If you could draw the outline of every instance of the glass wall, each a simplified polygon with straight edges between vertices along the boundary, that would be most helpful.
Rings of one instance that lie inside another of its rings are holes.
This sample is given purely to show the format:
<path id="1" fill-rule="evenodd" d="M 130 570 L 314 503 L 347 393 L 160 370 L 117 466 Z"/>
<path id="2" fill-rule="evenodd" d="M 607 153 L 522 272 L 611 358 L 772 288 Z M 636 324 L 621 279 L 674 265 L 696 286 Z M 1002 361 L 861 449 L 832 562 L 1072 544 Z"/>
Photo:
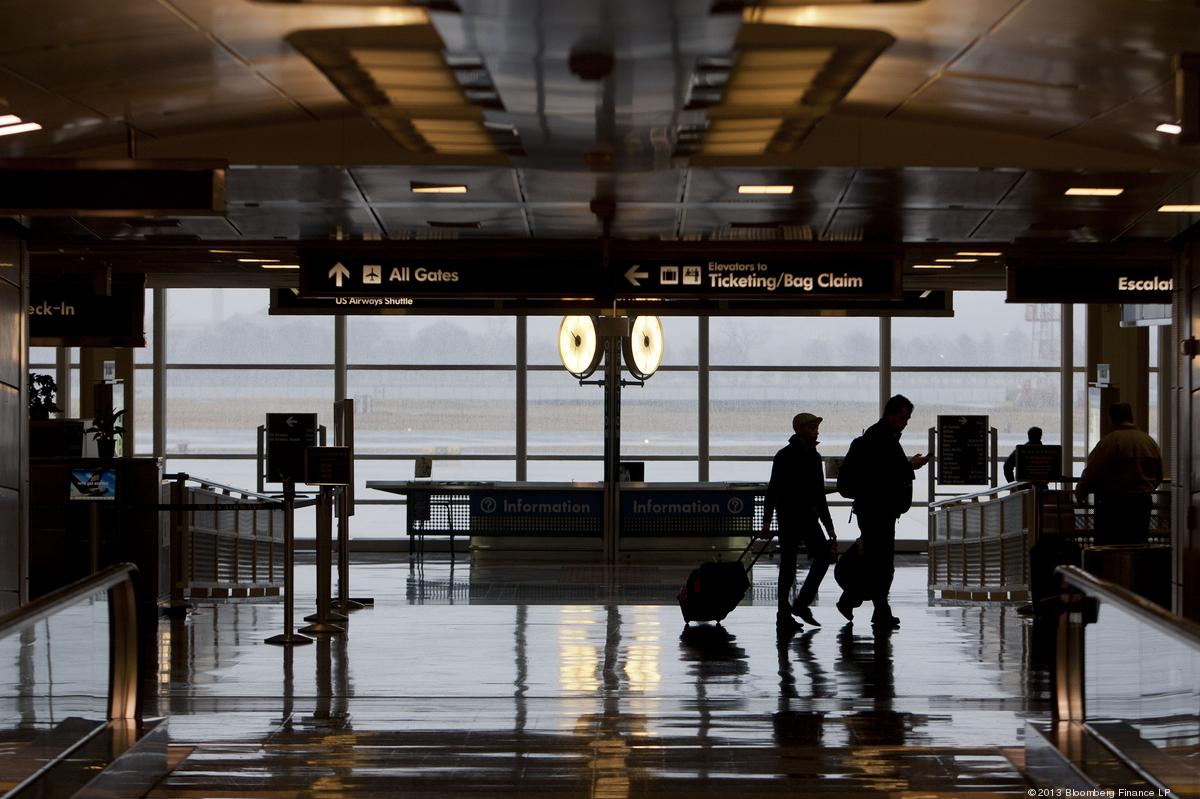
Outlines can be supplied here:
<path id="1" fill-rule="evenodd" d="M 1001 292 L 958 292 L 953 318 L 719 317 L 708 319 L 708 373 L 701 374 L 701 322 L 695 317 L 665 317 L 666 353 L 662 370 L 643 385 L 622 388 L 622 458 L 645 461 L 648 480 L 693 481 L 699 477 L 701 452 L 707 451 L 709 480 L 765 482 L 773 454 L 788 440 L 792 415 L 803 410 L 823 416 L 820 449 L 825 456 L 843 455 L 852 439 L 878 418 L 882 386 L 911 397 L 917 408 L 902 441 L 908 453 L 925 452 L 938 415 L 984 414 L 998 431 L 997 463 L 1036 425 L 1044 429 L 1046 443 L 1060 442 L 1060 305 L 1007 305 Z M 583 384 L 560 368 L 556 347 L 559 317 L 532 317 L 525 320 L 526 357 L 517 352 L 521 322 L 513 317 L 377 316 L 346 319 L 346 395 L 355 401 L 358 508 L 355 537 L 396 537 L 403 532 L 404 508 L 400 498 L 365 489 L 365 481 L 411 479 L 417 456 L 432 457 L 435 480 L 515 480 L 522 451 L 527 480 L 599 480 L 603 454 L 603 390 Z M 266 290 L 173 289 L 166 292 L 165 432 L 167 468 L 246 488 L 254 488 L 258 429 L 268 412 L 314 412 L 331 433 L 336 380 L 335 323 L 331 317 L 269 316 Z M 136 353 L 136 451 L 148 455 L 153 441 L 154 355 L 149 347 Z M 1074 453 L 1082 459 L 1086 306 L 1074 306 Z M 917 507 L 904 521 L 902 537 L 925 537 L 924 507 Z M 53 372 L 56 352 L 53 348 L 31 348 L 31 369 Z M 930 500 L 927 470 L 915 486 L 918 503 Z M 940 486 L 934 498 L 974 490 L 974 486 Z M 1152 346 L 1151 387 L 1156 386 L 1157 348 Z M 1148 424 L 1157 432 L 1158 416 L 1153 411 Z"/>

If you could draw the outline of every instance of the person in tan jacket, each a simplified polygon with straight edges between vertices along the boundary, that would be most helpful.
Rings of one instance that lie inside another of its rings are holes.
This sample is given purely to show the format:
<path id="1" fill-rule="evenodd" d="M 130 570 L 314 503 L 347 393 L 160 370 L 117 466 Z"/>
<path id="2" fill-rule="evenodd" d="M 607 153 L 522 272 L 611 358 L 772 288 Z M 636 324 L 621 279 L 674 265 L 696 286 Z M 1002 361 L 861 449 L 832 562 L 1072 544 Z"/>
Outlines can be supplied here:
<path id="1" fill-rule="evenodd" d="M 1162 456 L 1157 443 L 1135 425 L 1131 404 L 1115 402 L 1108 410 L 1113 429 L 1103 437 L 1088 456 L 1085 469 L 1075 488 L 1076 499 L 1083 503 L 1089 493 L 1095 495 L 1094 534 L 1096 545 L 1145 543 L 1148 537 L 1153 494 L 1163 478 Z"/>

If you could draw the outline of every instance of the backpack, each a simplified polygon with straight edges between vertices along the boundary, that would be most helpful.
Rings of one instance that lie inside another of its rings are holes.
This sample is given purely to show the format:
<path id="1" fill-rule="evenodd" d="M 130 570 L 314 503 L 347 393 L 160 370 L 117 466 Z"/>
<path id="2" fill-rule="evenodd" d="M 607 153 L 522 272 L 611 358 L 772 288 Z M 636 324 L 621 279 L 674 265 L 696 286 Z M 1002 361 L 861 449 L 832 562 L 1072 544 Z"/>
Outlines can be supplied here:
<path id="1" fill-rule="evenodd" d="M 864 465 L 861 449 L 862 435 L 853 440 L 847 453 L 843 460 L 838 473 L 837 482 L 837 491 L 844 497 L 851 499 L 859 498 L 863 485 L 863 475 Z"/>

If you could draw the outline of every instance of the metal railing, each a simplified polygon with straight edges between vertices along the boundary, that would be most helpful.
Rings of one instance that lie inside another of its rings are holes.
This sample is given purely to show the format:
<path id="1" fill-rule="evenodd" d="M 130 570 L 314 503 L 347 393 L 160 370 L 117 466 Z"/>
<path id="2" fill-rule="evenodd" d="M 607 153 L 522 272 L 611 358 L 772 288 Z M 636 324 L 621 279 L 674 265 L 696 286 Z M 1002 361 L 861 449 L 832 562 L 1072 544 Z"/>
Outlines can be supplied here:
<path id="1" fill-rule="evenodd" d="M 1200 782 L 1200 769 L 1195 765 L 1200 749 L 1200 625 L 1173 614 L 1126 589 L 1073 566 L 1060 566 L 1055 572 L 1063 581 L 1057 628 L 1054 728 L 1051 735 L 1068 760 L 1084 749 L 1078 742 L 1092 739 L 1130 771 L 1165 796 L 1193 795 Z M 1094 752 L 1077 760 L 1096 762 Z"/>
<path id="2" fill-rule="evenodd" d="M 284 579 L 284 503 L 281 498 L 224 485 L 204 478 L 179 473 L 164 475 L 163 504 L 171 509 L 171 601 L 174 606 L 194 598 L 277 596 Z M 300 508 L 314 503 L 301 501 L 294 504 Z"/>
<path id="3" fill-rule="evenodd" d="M 935 502 L 929 506 L 931 520 L 928 550 L 928 585 L 931 595 L 946 599 L 1024 601 L 1030 598 L 1033 579 L 1029 554 L 1032 547 L 1045 535 L 1058 536 L 1061 541 L 1085 548 L 1094 544 L 1092 506 L 1074 501 L 1069 480 L 1061 483 L 1062 488 L 1051 490 L 1040 484 L 1016 482 Z M 1155 545 L 1170 544 L 1170 489 L 1163 489 L 1155 493 L 1148 543 Z"/>
<path id="4" fill-rule="evenodd" d="M 928 550 L 928 585 L 931 592 L 947 599 L 989 600 L 1026 600 L 1030 591 L 1030 572 L 1028 552 L 1039 531 L 1040 514 L 1038 510 L 1043 494 L 1036 486 L 1026 483 L 1011 483 L 1006 485 L 944 500 L 930 505 L 932 520 Z"/>

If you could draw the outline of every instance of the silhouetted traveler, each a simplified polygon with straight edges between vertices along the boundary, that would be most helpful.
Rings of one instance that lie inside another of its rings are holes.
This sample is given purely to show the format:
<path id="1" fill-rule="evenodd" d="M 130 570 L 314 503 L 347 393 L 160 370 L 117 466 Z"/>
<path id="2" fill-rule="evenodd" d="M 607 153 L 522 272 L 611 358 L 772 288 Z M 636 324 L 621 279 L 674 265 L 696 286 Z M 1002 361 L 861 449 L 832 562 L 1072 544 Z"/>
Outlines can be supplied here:
<path id="1" fill-rule="evenodd" d="M 1163 478 L 1161 451 L 1155 441 L 1135 425 L 1130 403 L 1114 403 L 1108 411 L 1113 430 L 1101 438 L 1088 457 L 1085 469 L 1075 488 L 1076 498 L 1082 503 L 1090 493 L 1095 496 L 1094 519 L 1094 536 L 1096 544 L 1128 544 L 1145 543 L 1148 536 L 1153 493 Z"/>
<path id="2" fill-rule="evenodd" d="M 869 598 L 873 604 L 872 624 L 896 627 L 901 621 L 890 612 L 889 595 L 894 573 L 895 527 L 899 517 L 911 507 L 915 470 L 925 465 L 929 457 L 922 455 L 906 456 L 899 442 L 900 435 L 911 417 L 914 406 L 905 396 L 895 395 L 886 402 L 882 418 L 853 441 L 839 473 L 838 488 L 843 495 L 853 499 L 853 513 L 857 516 L 861 539 L 863 565 L 866 571 L 862 592 L 844 590 L 837 604 L 838 611 L 852 621 L 853 609 Z"/>
<path id="3" fill-rule="evenodd" d="M 831 543 L 836 537 L 826 498 L 821 457 L 816 449 L 822 418 L 810 413 L 799 413 L 792 419 L 794 434 L 787 445 L 775 455 L 766 496 L 761 537 L 769 539 L 772 514 L 777 513 L 781 555 L 778 584 L 777 627 L 784 632 L 794 631 L 800 627 L 791 614 L 820 627 L 809 608 L 832 560 Z M 810 559 L 809 571 L 794 603 L 788 602 L 796 574 L 796 560 L 801 542 L 805 545 Z M 822 523 L 828 534 L 828 539 L 820 532 Z"/>
<path id="4" fill-rule="evenodd" d="M 1006 459 L 1003 465 L 1003 471 L 1006 482 L 1010 483 L 1016 480 L 1015 474 L 1017 454 L 1017 450 L 1015 448 Z M 1041 445 L 1043 432 L 1041 428 L 1034 426 L 1027 431 L 1027 435 L 1028 439 L 1026 444 L 1033 445 Z"/>

